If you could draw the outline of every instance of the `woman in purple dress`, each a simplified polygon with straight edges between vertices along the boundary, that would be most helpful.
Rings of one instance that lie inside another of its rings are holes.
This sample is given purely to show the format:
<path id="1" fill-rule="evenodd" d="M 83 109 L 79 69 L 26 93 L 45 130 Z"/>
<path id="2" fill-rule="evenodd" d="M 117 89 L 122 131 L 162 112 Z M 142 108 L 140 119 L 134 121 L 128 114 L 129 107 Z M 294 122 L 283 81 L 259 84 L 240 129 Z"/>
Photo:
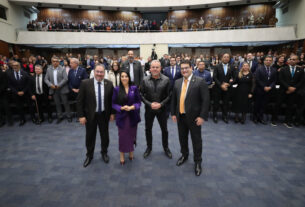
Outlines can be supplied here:
<path id="1" fill-rule="evenodd" d="M 133 160 L 134 145 L 136 142 L 137 126 L 140 121 L 140 114 L 139 112 L 141 104 L 141 99 L 137 87 L 131 85 L 131 81 L 129 73 L 125 71 L 121 71 L 120 76 L 120 82 L 119 86 L 114 89 L 113 93 L 112 102 L 112 106 L 116 113 L 116 123 L 118 127 L 119 144 L 120 158 L 120 164 L 124 166 L 125 162 L 124 153 L 129 153 L 129 159 Z"/>

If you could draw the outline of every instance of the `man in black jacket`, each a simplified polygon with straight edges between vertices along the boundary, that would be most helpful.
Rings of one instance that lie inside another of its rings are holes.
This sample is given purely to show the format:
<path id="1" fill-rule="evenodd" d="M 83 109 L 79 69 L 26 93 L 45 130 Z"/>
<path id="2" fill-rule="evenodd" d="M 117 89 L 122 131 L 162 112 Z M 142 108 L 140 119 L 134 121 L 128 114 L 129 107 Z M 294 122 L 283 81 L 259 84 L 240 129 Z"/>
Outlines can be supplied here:
<path id="1" fill-rule="evenodd" d="M 151 75 L 145 77 L 141 84 L 140 88 L 141 98 L 145 105 L 145 130 L 146 134 L 147 148 L 144 154 L 144 159 L 150 155 L 152 148 L 152 130 L 154 118 L 157 117 L 162 133 L 162 143 L 165 153 L 167 157 L 172 158 L 172 155 L 168 146 L 168 141 L 167 118 L 168 118 L 166 110 L 166 105 L 170 100 L 170 81 L 165 75 L 161 74 L 161 63 L 157 60 L 152 60 L 150 69 Z"/>
<path id="2" fill-rule="evenodd" d="M 9 123 L 9 125 L 12 125 L 12 122 L 11 115 L 8 103 L 8 93 L 7 88 L 8 90 L 8 84 L 7 73 L 0 70 L 0 127 L 1 127 L 5 124 L 6 120 L 5 116 L 2 114 L 6 113 L 5 114 Z"/>
<path id="3" fill-rule="evenodd" d="M 229 91 L 234 80 L 236 73 L 235 75 L 235 70 L 233 66 L 229 64 L 230 59 L 230 55 L 228 53 L 224 53 L 222 57 L 222 63 L 221 63 L 215 67 L 214 71 L 213 78 L 215 82 L 214 95 L 213 117 L 213 122 L 218 123 L 217 112 L 219 108 L 219 103 L 221 99 L 222 102 L 222 118 L 225 123 L 228 123 L 228 117 L 229 95 Z"/>
<path id="4" fill-rule="evenodd" d="M 135 85 L 139 87 L 143 79 L 143 72 L 141 64 L 139 61 L 134 60 L 134 54 L 132 50 L 131 50 L 129 51 L 128 52 L 128 60 L 123 63 L 121 70 L 125 70 L 125 71 L 129 72 L 131 78 L 131 82 Z"/>
<path id="5" fill-rule="evenodd" d="M 288 128 L 292 128 L 293 116 L 295 115 L 294 125 L 299 126 L 300 122 L 302 105 L 301 99 L 299 95 L 299 90 L 301 89 L 303 82 L 304 74 L 304 70 L 300 67 L 296 66 L 296 65 L 298 61 L 298 56 L 294 55 L 293 54 L 290 58 L 289 65 L 285 67 L 281 68 L 279 75 L 281 94 L 281 99 L 280 103 L 286 102 L 286 106 L 285 121 L 284 125 Z M 294 105 L 297 105 L 296 110 Z"/>
<path id="6" fill-rule="evenodd" d="M 182 61 L 180 67 L 183 78 L 177 80 L 175 83 L 172 95 L 171 106 L 171 113 L 173 121 L 176 122 L 177 120 L 178 127 L 179 141 L 180 143 L 182 156 L 177 160 L 177 166 L 182 165 L 188 158 L 189 153 L 188 142 L 188 135 L 190 131 L 191 137 L 193 147 L 195 167 L 195 175 L 198 176 L 201 174 L 202 150 L 202 143 L 201 126 L 208 118 L 209 100 L 210 102 L 208 87 L 204 80 L 200 77 L 193 75 L 192 70 L 191 63 L 188 61 Z"/>

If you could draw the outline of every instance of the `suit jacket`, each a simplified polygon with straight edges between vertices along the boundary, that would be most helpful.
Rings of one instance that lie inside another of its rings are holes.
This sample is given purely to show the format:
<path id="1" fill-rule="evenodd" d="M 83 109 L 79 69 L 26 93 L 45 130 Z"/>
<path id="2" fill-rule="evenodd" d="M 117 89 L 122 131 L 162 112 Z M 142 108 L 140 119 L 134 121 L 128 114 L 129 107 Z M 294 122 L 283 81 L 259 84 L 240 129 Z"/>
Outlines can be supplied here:
<path id="1" fill-rule="evenodd" d="M 215 67 L 213 74 L 213 78 L 215 82 L 217 88 L 221 89 L 221 84 L 224 82 L 229 83 L 231 85 L 229 81 L 231 80 L 229 79 L 233 79 L 234 82 L 235 78 L 236 72 L 232 65 L 228 64 L 227 73 L 225 76 L 224 71 L 223 64 L 221 63 Z"/>
<path id="2" fill-rule="evenodd" d="M 7 91 L 8 86 L 8 82 L 7 73 L 5 72 L 0 71 L 0 95 L 5 95 Z"/>
<path id="3" fill-rule="evenodd" d="M 119 105 L 117 100 L 119 92 L 119 87 L 115 87 L 113 92 L 112 101 L 112 107 L 116 112 L 116 123 L 119 128 L 123 128 L 124 126 L 124 119 L 128 116 L 129 116 L 131 124 L 131 126 L 136 126 L 140 121 L 140 114 L 141 100 L 139 92 L 137 87 L 135 86 L 129 86 L 129 91 L 127 95 L 127 103 L 123 105 L 133 106 L 131 105 L 134 105 L 136 109 L 128 112 L 126 111 L 121 111 L 121 109 L 122 105 Z"/>
<path id="4" fill-rule="evenodd" d="M 68 79 L 66 71 L 62 66 L 58 66 L 57 70 L 57 81 L 59 89 L 57 89 L 61 94 L 65 94 L 69 93 L 69 90 L 67 82 L 68 82 Z M 52 95 L 54 94 L 54 89 L 51 88 L 52 85 L 56 85 L 54 83 L 54 77 L 53 73 L 54 69 L 52 65 L 47 69 L 46 75 L 44 80 L 47 85 L 48 85 L 49 89 L 49 94 Z"/>
<path id="5" fill-rule="evenodd" d="M 185 101 L 185 111 L 186 119 L 187 119 L 189 123 L 195 123 L 195 118 L 200 117 L 206 120 L 208 119 L 208 115 L 209 105 L 210 100 L 208 87 L 204 79 L 201 78 L 194 75 L 193 75 L 190 81 L 188 89 L 186 94 Z M 174 88 L 172 93 L 171 110 L 171 115 L 176 115 L 179 121 L 180 115 L 179 111 L 180 99 L 181 91 L 183 82 L 183 78 L 179 78 L 175 83 Z"/>
<path id="6" fill-rule="evenodd" d="M 281 87 L 281 89 L 286 91 L 288 88 L 289 87 L 294 87 L 296 88 L 296 92 L 300 89 L 303 83 L 304 74 L 304 70 L 301 68 L 297 66 L 295 66 L 295 73 L 293 77 L 292 77 L 289 66 L 284 66 L 286 67 L 281 68 L 279 75 L 279 79 Z"/>
<path id="7" fill-rule="evenodd" d="M 268 81 L 268 74 L 266 69 L 264 65 L 259 65 L 256 70 L 255 77 L 256 85 L 256 89 L 254 90 L 258 93 L 264 93 L 264 87 L 269 87 L 274 88 L 275 84 L 276 84 L 277 72 L 276 68 L 270 66 L 270 77 Z"/>
<path id="8" fill-rule="evenodd" d="M 78 117 L 86 117 L 87 121 L 93 121 L 96 110 L 97 102 L 96 104 L 96 99 L 94 83 L 94 78 L 91 79 L 88 79 L 82 80 L 78 96 L 77 97 L 77 109 Z M 112 103 L 113 87 L 112 82 L 106 79 L 104 79 L 104 104 L 106 116 L 107 121 L 108 120 L 110 119 L 110 115 L 114 113 L 112 109 Z"/>
<path id="9" fill-rule="evenodd" d="M 134 75 L 134 85 L 138 86 L 138 88 L 141 83 L 143 79 L 143 73 L 141 63 L 139 61 L 135 61 L 134 59 L 133 63 Z M 124 62 L 122 66 L 121 70 L 124 70 L 130 73 L 130 65 L 128 60 Z"/>
<path id="10" fill-rule="evenodd" d="M 42 74 L 42 84 L 43 84 L 42 86 L 43 90 L 43 94 L 48 96 L 49 92 L 49 88 L 48 86 L 44 81 L 46 75 L 44 74 Z M 35 95 L 37 94 L 36 91 L 36 83 L 37 85 L 36 79 L 37 75 L 35 74 L 33 77 L 33 81 L 32 86 L 31 93 Z"/>
<path id="11" fill-rule="evenodd" d="M 259 65 L 256 59 L 254 59 L 253 58 L 252 63 L 250 70 L 252 73 L 253 75 L 255 73 L 258 66 Z M 243 63 L 248 61 L 243 61 L 245 62 L 240 62 L 239 69 L 240 70 L 242 66 Z"/>
<path id="12" fill-rule="evenodd" d="M 17 92 L 22 91 L 26 94 L 26 93 L 30 93 L 30 87 L 31 81 L 29 76 L 25 71 L 21 70 L 20 71 L 20 80 L 18 81 L 15 76 L 15 71 L 13 70 L 8 70 L 7 73 L 8 81 L 8 85 L 11 90 L 11 91 L 13 94 L 17 94 Z"/>
<path id="13" fill-rule="evenodd" d="M 68 85 L 70 90 L 75 89 L 79 89 L 81 82 L 81 80 L 89 78 L 88 77 L 88 75 L 85 69 L 80 67 L 78 67 L 76 76 L 75 74 L 75 70 L 71 69 L 69 70 L 68 77 Z"/>
<path id="14" fill-rule="evenodd" d="M 163 74 L 168 77 L 170 81 L 171 89 L 174 87 L 174 84 L 176 80 L 182 77 L 180 67 L 176 65 L 176 72 L 174 78 L 172 76 L 171 66 L 165 68 Z"/>
<path id="15" fill-rule="evenodd" d="M 92 71 L 90 70 L 94 69 L 95 64 L 93 60 L 91 59 L 90 59 L 89 64 L 90 68 L 88 70 Z M 84 60 L 82 66 L 83 64 L 83 67 L 87 69 L 87 59 Z"/>

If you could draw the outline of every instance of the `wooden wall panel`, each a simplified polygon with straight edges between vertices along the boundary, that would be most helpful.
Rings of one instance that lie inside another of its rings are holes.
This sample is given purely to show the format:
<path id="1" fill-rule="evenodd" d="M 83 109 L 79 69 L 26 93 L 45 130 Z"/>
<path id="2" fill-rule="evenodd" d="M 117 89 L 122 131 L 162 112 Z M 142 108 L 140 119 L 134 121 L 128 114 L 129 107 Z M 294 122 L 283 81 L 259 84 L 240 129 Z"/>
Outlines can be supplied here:
<path id="1" fill-rule="evenodd" d="M 5 55 L 5 56 L 9 57 L 9 44 L 5 42 L 0 40 L 0 53 L 1 55 Z"/>

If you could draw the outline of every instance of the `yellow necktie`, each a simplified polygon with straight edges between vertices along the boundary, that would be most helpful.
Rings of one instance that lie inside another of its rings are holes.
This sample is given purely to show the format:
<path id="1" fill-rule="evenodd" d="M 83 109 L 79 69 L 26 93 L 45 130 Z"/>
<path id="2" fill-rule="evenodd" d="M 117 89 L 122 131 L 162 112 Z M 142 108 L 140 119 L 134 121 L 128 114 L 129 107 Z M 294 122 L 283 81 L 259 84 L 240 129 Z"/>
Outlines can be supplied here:
<path id="1" fill-rule="evenodd" d="M 180 114 L 184 114 L 185 113 L 185 109 L 184 105 L 185 101 L 185 97 L 187 88 L 187 85 L 188 79 L 184 79 L 184 84 L 183 84 L 181 93 L 180 98 Z"/>

